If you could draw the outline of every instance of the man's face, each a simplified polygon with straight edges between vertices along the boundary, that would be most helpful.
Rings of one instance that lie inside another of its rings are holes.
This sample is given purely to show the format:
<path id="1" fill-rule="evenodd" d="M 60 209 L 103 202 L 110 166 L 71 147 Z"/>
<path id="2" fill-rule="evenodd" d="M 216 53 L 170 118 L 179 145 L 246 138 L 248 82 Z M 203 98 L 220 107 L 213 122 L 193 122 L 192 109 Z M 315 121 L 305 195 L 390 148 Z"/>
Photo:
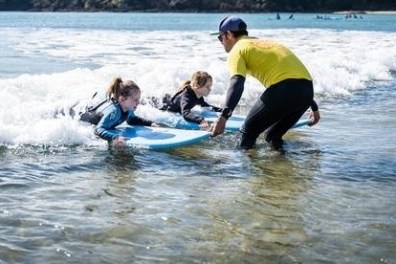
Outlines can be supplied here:
<path id="1" fill-rule="evenodd" d="M 223 33 L 218 36 L 219 41 L 221 42 L 224 47 L 225 51 L 228 53 L 232 48 L 235 42 L 233 42 L 233 37 L 231 33 L 227 32 Z"/>

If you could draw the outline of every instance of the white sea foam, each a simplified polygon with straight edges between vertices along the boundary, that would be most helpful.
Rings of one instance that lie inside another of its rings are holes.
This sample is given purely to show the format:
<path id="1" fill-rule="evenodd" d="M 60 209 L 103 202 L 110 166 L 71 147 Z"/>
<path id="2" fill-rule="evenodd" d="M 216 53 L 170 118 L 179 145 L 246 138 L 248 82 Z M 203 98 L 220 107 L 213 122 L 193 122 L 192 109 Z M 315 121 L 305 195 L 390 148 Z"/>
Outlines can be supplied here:
<path id="1" fill-rule="evenodd" d="M 226 55 L 220 43 L 206 32 L 162 31 L 129 31 L 58 29 L 40 29 L 36 31 L 27 31 L 10 29 L 3 31 L 4 45 L 12 46 L 15 52 L 24 54 L 27 69 L 38 57 L 48 59 L 47 68 L 52 59 L 66 64 L 81 65 L 69 70 L 40 71 L 40 67 L 33 72 L 12 77 L 0 79 L 0 96 L 2 100 L 0 107 L 0 144 L 96 144 L 91 127 L 82 124 L 68 117 L 54 118 L 55 109 L 62 107 L 66 108 L 81 100 L 86 100 L 96 91 L 103 93 L 112 79 L 120 75 L 124 79 L 133 79 L 142 88 L 142 96 L 162 98 L 166 93 L 174 93 L 181 81 L 188 79 L 195 70 L 206 70 L 214 77 L 213 91 L 206 101 L 221 106 L 227 86 L 229 78 L 225 63 Z M 393 77 L 391 72 L 396 70 L 396 50 L 393 45 L 396 41 L 396 33 L 308 29 L 250 30 L 251 35 L 279 40 L 287 45 L 299 56 L 309 69 L 314 79 L 316 93 L 320 101 L 320 97 L 347 96 L 357 89 L 365 89 L 380 81 L 391 81 Z M 241 105 L 251 105 L 263 89 L 256 80 L 249 78 L 247 82 Z M 158 114 L 155 110 L 150 110 L 147 105 L 138 110 Z"/>

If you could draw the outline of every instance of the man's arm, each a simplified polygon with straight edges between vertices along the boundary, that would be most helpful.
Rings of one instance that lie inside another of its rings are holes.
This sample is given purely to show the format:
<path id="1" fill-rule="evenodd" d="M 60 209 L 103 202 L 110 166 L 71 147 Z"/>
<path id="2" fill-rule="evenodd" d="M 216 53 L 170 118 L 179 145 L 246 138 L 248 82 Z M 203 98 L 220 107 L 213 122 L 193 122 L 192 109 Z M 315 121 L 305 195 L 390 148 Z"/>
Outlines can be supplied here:
<path id="1" fill-rule="evenodd" d="M 238 104 L 243 93 L 244 87 L 245 77 L 238 75 L 233 75 L 230 80 L 230 85 L 227 91 L 224 107 L 222 111 L 220 116 L 215 123 L 212 129 L 212 136 L 216 136 L 224 132 L 227 119 L 231 116 L 233 111 Z"/>
<path id="2" fill-rule="evenodd" d="M 240 75 L 235 75 L 231 77 L 230 81 L 230 85 L 227 91 L 224 107 L 221 113 L 221 116 L 227 119 L 232 115 L 232 112 L 238 104 L 243 93 L 244 89 L 244 87 L 245 77 L 244 77 Z"/>

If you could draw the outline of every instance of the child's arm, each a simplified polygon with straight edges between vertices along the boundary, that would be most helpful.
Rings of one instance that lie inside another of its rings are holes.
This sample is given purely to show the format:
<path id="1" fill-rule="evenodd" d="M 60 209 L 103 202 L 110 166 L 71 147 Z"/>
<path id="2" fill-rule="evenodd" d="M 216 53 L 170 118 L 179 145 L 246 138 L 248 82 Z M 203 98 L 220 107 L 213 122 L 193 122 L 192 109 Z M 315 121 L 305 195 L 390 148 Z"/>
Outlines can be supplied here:
<path id="1" fill-rule="evenodd" d="M 191 112 L 191 110 L 195 105 L 199 104 L 199 99 L 197 102 L 197 99 L 192 97 L 191 98 L 187 95 L 189 94 L 184 93 L 181 98 L 180 103 L 181 114 L 185 120 L 200 124 L 204 119 L 204 118 Z"/>
<path id="2" fill-rule="evenodd" d="M 149 120 L 136 116 L 133 111 L 130 111 L 128 115 L 127 121 L 126 119 L 127 124 L 133 126 L 133 125 L 146 126 L 158 126 L 155 123 Z"/>
<path id="3" fill-rule="evenodd" d="M 146 126 L 150 126 L 154 123 L 153 122 L 142 118 L 137 116 L 132 117 L 134 118 L 128 118 L 127 121 L 128 124 L 133 126 L 134 125 Z"/>
<path id="4" fill-rule="evenodd" d="M 221 112 L 222 110 L 222 108 L 208 104 L 204 99 L 202 96 L 199 100 L 199 104 L 203 107 L 210 107 L 212 111 L 217 112 Z"/>
<path id="5" fill-rule="evenodd" d="M 96 135 L 105 140 L 110 141 L 114 140 L 118 135 L 112 132 L 110 132 L 110 130 L 115 128 L 119 123 L 119 118 L 120 120 L 119 114 L 116 109 L 112 109 L 111 111 L 106 111 L 101 119 L 95 128 L 95 135 Z"/>
<path id="6" fill-rule="evenodd" d="M 191 113 L 191 109 L 196 105 L 199 104 L 199 100 L 194 100 L 187 97 L 181 99 L 181 108 L 182 114 L 185 120 L 199 124 L 200 128 L 206 130 L 210 129 L 211 125 L 207 120 L 200 116 L 195 114 Z"/>

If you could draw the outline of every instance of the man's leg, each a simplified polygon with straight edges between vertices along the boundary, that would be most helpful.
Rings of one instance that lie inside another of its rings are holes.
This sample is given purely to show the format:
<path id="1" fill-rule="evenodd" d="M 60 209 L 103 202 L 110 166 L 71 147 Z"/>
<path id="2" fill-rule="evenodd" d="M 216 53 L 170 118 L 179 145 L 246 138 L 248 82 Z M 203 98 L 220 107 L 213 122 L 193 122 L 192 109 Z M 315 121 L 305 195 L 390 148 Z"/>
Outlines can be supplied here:
<path id="1" fill-rule="evenodd" d="M 281 117 L 280 112 L 275 107 L 278 105 L 275 99 L 273 100 L 270 99 L 272 93 L 268 90 L 266 90 L 255 103 L 249 112 L 243 125 L 241 129 L 241 134 L 240 147 L 244 149 L 249 149 L 253 147 L 256 142 L 258 136 L 277 121 Z"/>
<path id="2" fill-rule="evenodd" d="M 313 93 L 312 82 L 305 80 L 288 80 L 279 84 L 279 87 L 275 87 L 275 88 L 283 91 L 283 106 L 281 110 L 283 116 L 272 126 L 266 131 L 266 141 L 270 143 L 276 149 L 281 149 L 283 142 L 282 137 L 301 117 L 309 107 L 309 106 L 312 101 Z"/>
<path id="3" fill-rule="evenodd" d="M 249 149 L 254 145 L 258 136 L 263 132 L 268 129 L 266 140 L 271 143 L 276 148 L 281 148 L 283 143 L 282 136 L 295 124 L 308 108 L 312 100 L 313 93 L 312 82 L 305 80 L 299 80 L 290 79 L 281 82 L 272 86 L 265 91 L 256 102 L 249 112 L 245 122 L 241 129 L 242 135 L 240 145 L 241 148 Z"/>
<path id="4" fill-rule="evenodd" d="M 266 132 L 266 134 L 265 138 L 266 142 L 270 143 L 273 148 L 277 150 L 281 149 L 283 145 L 283 142 L 282 137 L 301 117 L 304 114 L 308 107 L 307 108 L 301 111 L 297 111 L 285 116 L 275 124 L 269 128 Z"/>

